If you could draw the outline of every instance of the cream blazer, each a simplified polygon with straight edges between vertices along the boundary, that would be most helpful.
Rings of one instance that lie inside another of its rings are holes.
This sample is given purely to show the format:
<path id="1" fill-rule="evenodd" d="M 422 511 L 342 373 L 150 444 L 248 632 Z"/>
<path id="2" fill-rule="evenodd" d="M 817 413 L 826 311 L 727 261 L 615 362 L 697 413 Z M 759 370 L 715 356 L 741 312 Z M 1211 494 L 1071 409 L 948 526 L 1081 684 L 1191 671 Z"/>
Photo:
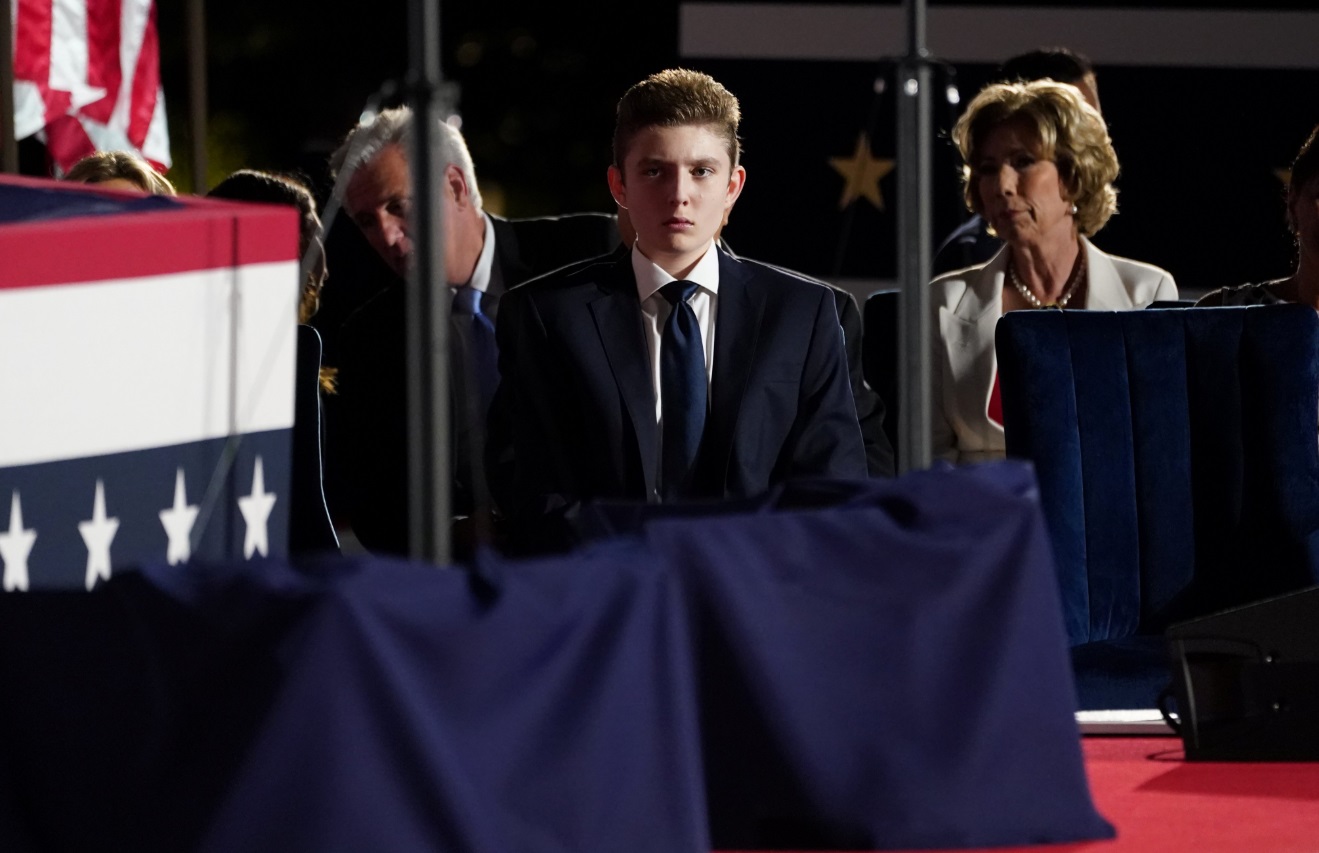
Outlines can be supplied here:
<path id="1" fill-rule="evenodd" d="M 988 418 L 987 409 L 996 370 L 994 343 L 995 327 L 1002 314 L 1002 297 L 1009 254 L 1006 246 L 987 263 L 938 276 L 931 285 L 932 330 L 938 330 L 932 337 L 932 449 L 934 457 L 956 462 L 972 462 L 1005 456 L 1004 430 Z M 1085 310 L 1127 310 L 1143 308 L 1155 301 L 1178 299 L 1178 291 L 1171 275 L 1159 267 L 1105 254 L 1084 238 L 1080 239 L 1087 254 L 1087 292 Z"/>

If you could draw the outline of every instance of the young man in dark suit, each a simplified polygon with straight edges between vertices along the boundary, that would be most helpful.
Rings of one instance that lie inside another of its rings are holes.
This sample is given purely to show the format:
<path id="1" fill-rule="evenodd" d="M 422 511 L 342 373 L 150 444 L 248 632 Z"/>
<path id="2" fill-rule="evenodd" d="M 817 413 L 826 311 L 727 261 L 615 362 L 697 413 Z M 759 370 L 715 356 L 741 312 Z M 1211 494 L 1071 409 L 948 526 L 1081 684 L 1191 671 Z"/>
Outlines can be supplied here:
<path id="1" fill-rule="evenodd" d="M 515 518 L 533 519 L 568 510 L 582 499 L 611 499 L 664 502 L 752 497 L 787 479 L 801 477 L 865 478 L 867 471 L 838 316 L 830 290 L 768 265 L 734 258 L 715 247 L 715 235 L 745 184 L 746 171 L 739 162 L 737 99 L 709 76 L 686 70 L 668 70 L 631 87 L 619 102 L 609 185 L 617 204 L 628 211 L 637 235 L 631 250 L 529 282 L 505 295 L 498 324 L 501 382 L 494 408 L 511 428 L 511 447 L 492 461 L 504 511 Z"/>

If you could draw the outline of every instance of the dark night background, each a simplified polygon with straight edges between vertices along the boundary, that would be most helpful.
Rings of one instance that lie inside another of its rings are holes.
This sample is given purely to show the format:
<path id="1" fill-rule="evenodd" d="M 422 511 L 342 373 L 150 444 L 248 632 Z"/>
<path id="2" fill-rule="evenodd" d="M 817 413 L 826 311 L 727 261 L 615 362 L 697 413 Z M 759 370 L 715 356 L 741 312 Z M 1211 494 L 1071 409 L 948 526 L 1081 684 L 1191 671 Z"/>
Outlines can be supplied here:
<path id="1" fill-rule="evenodd" d="M 893 101 L 875 97 L 872 84 L 886 70 L 877 64 L 857 62 L 710 60 L 678 58 L 678 0 L 642 3 L 461 2 L 441 2 L 444 75 L 459 88 L 458 106 L 490 209 L 516 217 L 612 207 L 604 182 L 614 103 L 625 88 L 648 73 L 680 62 L 713 73 L 742 99 L 749 182 L 727 235 L 742 254 L 834 278 L 885 279 L 894 276 L 896 174 L 882 180 L 886 211 L 861 203 L 839 211 L 840 177 L 828 166 L 828 157 L 850 155 L 859 131 L 871 124 L 877 156 L 892 156 Z M 1101 98 L 1123 169 L 1119 182 L 1121 212 L 1095 241 L 1107 251 L 1166 266 L 1189 291 L 1282 275 L 1293 263 L 1275 170 L 1286 166 L 1319 114 L 1319 69 L 1261 70 L 1107 66 L 1098 62 Z M 406 75 L 408 45 L 406 0 L 335 6 L 303 0 L 213 0 L 208 4 L 210 129 L 208 185 L 239 166 L 299 171 L 324 189 L 324 160 L 379 85 Z M 176 164 L 172 178 L 189 188 L 186 55 L 182 4 L 159 3 L 163 72 Z M 962 216 L 949 144 L 941 138 L 937 155 L 935 239 L 940 239 Z M 994 69 L 986 65 L 958 65 L 956 73 L 964 104 Z M 1161 2 L 1162 7 L 1260 9 L 1254 5 L 1201 2 Z M 1309 12 L 1310 0 L 1274 0 L 1267 7 Z M 936 104 L 939 130 L 946 130 L 954 115 Z M 956 6 L 1007 5 L 961 1 Z"/>

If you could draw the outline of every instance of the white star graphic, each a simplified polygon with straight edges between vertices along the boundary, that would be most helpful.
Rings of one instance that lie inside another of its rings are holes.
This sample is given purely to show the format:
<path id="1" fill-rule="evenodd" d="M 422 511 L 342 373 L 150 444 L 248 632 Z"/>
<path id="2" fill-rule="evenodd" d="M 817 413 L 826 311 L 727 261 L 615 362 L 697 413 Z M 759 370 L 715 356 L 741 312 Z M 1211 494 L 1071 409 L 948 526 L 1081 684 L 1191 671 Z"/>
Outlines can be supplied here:
<path id="1" fill-rule="evenodd" d="M 4 561 L 3 591 L 27 591 L 29 584 L 27 560 L 37 536 L 36 530 L 24 529 L 19 492 L 15 490 L 12 494 L 10 522 L 8 531 L 0 534 L 0 557 Z"/>
<path id="2" fill-rule="evenodd" d="M 250 559 L 255 551 L 265 557 L 268 553 L 268 535 L 267 522 L 276 500 L 276 494 L 265 492 L 262 459 L 258 454 L 255 461 L 252 491 L 250 496 L 238 498 L 239 507 L 246 524 L 246 533 L 244 547 L 245 558 Z"/>
<path id="3" fill-rule="evenodd" d="M 79 522 L 78 527 L 88 552 L 85 580 L 86 589 L 91 590 L 98 578 L 109 580 L 111 573 L 110 547 L 120 525 L 117 517 L 107 518 L 105 512 L 105 503 L 103 482 L 98 478 L 95 493 L 93 514 L 91 520 Z"/>
<path id="4" fill-rule="evenodd" d="M 185 479 L 182 468 L 177 468 L 173 507 L 169 509 L 159 511 L 159 517 L 168 537 L 167 560 L 170 566 L 188 561 L 191 554 L 190 538 L 193 525 L 199 512 L 198 505 L 187 505 Z"/>

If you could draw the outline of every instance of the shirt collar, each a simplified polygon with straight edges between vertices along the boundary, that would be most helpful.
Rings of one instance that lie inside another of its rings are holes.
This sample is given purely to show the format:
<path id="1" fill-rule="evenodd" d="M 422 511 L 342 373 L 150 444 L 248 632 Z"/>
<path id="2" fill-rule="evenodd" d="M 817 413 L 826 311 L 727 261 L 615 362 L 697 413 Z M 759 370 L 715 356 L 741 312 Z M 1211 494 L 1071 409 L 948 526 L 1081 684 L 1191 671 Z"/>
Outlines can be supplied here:
<path id="1" fill-rule="evenodd" d="M 492 272 L 495 243 L 495 235 L 492 221 L 488 214 L 483 213 L 484 229 L 483 246 L 470 280 L 467 285 L 478 291 L 483 293 L 488 291 Z"/>
<path id="2" fill-rule="evenodd" d="M 652 296 L 665 285 L 676 279 L 654 263 L 641 252 L 639 244 L 634 242 L 631 252 L 631 264 L 637 284 L 639 300 L 643 302 Z M 718 294 L 719 276 L 719 262 L 717 250 L 713 241 L 710 245 L 685 280 L 694 282 L 712 294 Z"/>

